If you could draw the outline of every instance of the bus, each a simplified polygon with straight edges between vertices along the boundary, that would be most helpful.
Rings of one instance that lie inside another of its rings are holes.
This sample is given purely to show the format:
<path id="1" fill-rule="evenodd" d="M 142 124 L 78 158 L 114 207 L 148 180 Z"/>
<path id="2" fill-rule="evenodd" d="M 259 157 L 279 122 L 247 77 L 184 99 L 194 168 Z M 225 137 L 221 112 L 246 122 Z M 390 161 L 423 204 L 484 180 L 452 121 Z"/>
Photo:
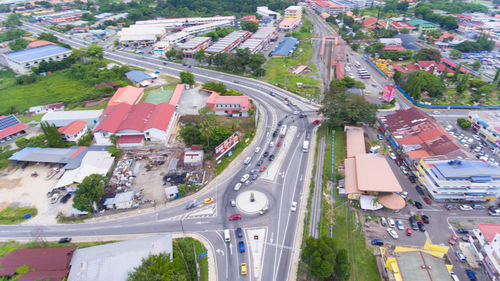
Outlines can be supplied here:
<path id="1" fill-rule="evenodd" d="M 285 137 L 287 129 L 287 126 L 286 125 L 282 125 L 280 129 L 280 137 L 283 137 L 281 138 Z"/>

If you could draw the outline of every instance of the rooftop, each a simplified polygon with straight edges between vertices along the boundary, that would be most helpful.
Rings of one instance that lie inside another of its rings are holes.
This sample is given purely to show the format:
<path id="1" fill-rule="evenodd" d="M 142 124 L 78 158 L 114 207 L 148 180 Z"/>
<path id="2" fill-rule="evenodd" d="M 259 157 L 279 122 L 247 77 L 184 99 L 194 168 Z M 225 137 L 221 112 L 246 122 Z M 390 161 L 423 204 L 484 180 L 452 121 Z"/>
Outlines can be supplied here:
<path id="1" fill-rule="evenodd" d="M 348 159 L 349 157 L 353 157 L 360 154 L 365 154 L 366 152 L 364 136 L 364 130 L 360 127 L 349 126 L 345 126 L 344 131 L 345 129 L 346 135 L 347 155 Z"/>
<path id="2" fill-rule="evenodd" d="M 248 31 L 241 30 L 237 30 L 230 33 L 230 34 L 225 37 L 221 39 L 205 50 L 207 52 L 221 52 L 225 50 L 225 49 L 241 40 L 246 37 L 250 34 Z"/>
<path id="3" fill-rule="evenodd" d="M 298 39 L 293 37 L 286 37 L 273 52 L 272 55 L 281 56 L 288 56 L 294 51 L 296 46 L 298 43 Z"/>
<path id="4" fill-rule="evenodd" d="M 97 119 L 102 115 L 103 111 L 102 109 L 98 110 L 88 110 L 66 111 L 52 111 L 48 112 L 42 117 L 41 121 L 67 120 L 68 119 Z"/>
<path id="5" fill-rule="evenodd" d="M 41 40 L 37 40 L 32 42 L 27 45 L 28 48 L 34 48 L 47 45 L 57 45 L 54 43 L 49 41 Z"/>
<path id="6" fill-rule="evenodd" d="M 71 50 L 55 45 L 46 45 L 40 47 L 32 48 L 19 51 L 6 54 L 4 55 L 8 58 L 19 63 L 27 62 L 47 57 L 54 56 L 71 53 Z"/>
<path id="7" fill-rule="evenodd" d="M 188 40 L 184 43 L 179 45 L 179 48 L 182 49 L 191 49 L 195 48 L 201 44 L 202 44 L 212 39 L 209 37 L 195 37 L 193 38 Z"/>
<path id="8" fill-rule="evenodd" d="M 414 19 L 416 20 L 411 20 L 407 22 L 409 24 L 413 26 L 420 26 L 418 25 L 425 27 L 436 27 L 440 26 L 436 24 L 428 21 L 419 19 Z"/>
<path id="9" fill-rule="evenodd" d="M 421 281 L 444 280 L 451 280 L 449 271 L 447 269 L 444 259 L 436 257 L 423 251 L 414 251 L 410 252 L 399 252 L 396 257 L 403 281 Z"/>
<path id="10" fill-rule="evenodd" d="M 496 234 L 500 234 L 500 224 L 477 224 L 478 229 L 480 230 L 483 236 L 487 239 L 488 239 L 488 242 L 491 242 L 494 238 Z"/>
<path id="11" fill-rule="evenodd" d="M 0 138 L 3 138 L 11 135 L 21 131 L 27 128 L 28 126 L 22 123 L 13 115 L 8 115 L 10 116 L 0 116 Z"/>
<path id="12" fill-rule="evenodd" d="M 478 182 L 491 181 L 491 179 L 500 180 L 500 170 L 497 166 L 486 163 L 481 160 L 452 160 L 450 161 L 426 161 L 426 164 L 430 166 L 432 171 L 437 178 L 451 180 L 460 180 L 469 179 Z"/>
<path id="13" fill-rule="evenodd" d="M 285 27 L 290 26 L 294 24 L 295 24 L 295 23 L 297 19 L 295 18 L 284 18 L 279 24 L 280 27 Z"/>
<path id="14" fill-rule="evenodd" d="M 144 89 L 131 86 L 125 86 L 127 87 L 122 87 L 117 90 L 108 103 L 108 107 L 116 105 L 122 102 L 133 105 L 134 104 L 138 102 L 144 91 Z"/>
<path id="15" fill-rule="evenodd" d="M 143 71 L 137 70 L 133 70 L 126 73 L 125 72 L 126 77 L 130 80 L 135 84 L 139 83 L 145 80 L 152 79 L 152 77 L 148 74 Z"/>
<path id="16" fill-rule="evenodd" d="M 217 93 L 213 91 L 209 91 L 212 93 L 211 94 L 206 101 L 206 103 L 215 104 L 237 104 L 241 107 L 245 107 L 249 109 L 250 105 L 249 97 L 244 95 L 242 96 L 222 96 Z"/>
<path id="17" fill-rule="evenodd" d="M 57 130 L 61 133 L 69 135 L 74 135 L 81 131 L 86 126 L 86 122 L 82 120 L 76 120 L 67 125 L 63 127 L 61 127 Z"/>
<path id="18" fill-rule="evenodd" d="M 372 191 L 377 192 L 402 192 L 402 188 L 395 176 L 388 162 L 386 157 L 380 156 L 376 154 L 361 154 L 355 156 L 356 179 L 359 190 L 368 192 Z"/>

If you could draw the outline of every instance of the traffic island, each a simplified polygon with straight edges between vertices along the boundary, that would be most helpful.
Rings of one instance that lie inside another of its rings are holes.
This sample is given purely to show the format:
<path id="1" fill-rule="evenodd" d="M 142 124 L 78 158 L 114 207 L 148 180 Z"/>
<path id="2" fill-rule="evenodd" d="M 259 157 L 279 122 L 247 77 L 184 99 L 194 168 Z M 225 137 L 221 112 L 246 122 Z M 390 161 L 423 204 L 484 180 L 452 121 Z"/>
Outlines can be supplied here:
<path id="1" fill-rule="evenodd" d="M 236 201 L 237 206 L 243 213 L 252 214 L 256 213 L 268 206 L 268 200 L 267 196 L 263 193 L 258 191 L 253 190 L 249 190 L 241 193 L 237 196 Z"/>

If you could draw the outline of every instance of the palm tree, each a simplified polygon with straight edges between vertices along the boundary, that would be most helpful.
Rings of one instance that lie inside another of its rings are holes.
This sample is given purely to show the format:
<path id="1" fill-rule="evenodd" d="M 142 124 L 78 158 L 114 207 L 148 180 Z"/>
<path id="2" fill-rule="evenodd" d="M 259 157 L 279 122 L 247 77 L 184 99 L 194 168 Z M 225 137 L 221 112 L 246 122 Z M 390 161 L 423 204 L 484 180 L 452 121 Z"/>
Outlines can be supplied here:
<path id="1" fill-rule="evenodd" d="M 371 202 L 373 206 L 374 207 L 378 207 L 376 206 L 380 205 L 380 202 L 378 197 L 374 197 L 371 201 Z"/>

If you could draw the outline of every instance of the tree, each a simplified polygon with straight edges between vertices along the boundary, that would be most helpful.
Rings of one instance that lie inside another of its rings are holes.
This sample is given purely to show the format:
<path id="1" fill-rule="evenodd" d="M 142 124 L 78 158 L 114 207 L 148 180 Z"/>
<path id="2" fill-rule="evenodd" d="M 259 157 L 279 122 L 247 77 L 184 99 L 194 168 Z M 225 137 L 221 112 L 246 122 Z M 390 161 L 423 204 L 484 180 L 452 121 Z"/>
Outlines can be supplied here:
<path id="1" fill-rule="evenodd" d="M 336 262 L 335 267 L 334 280 L 342 281 L 346 281 L 350 279 L 349 278 L 351 270 L 351 265 L 348 259 L 348 253 L 346 249 L 339 249 L 336 256 Z"/>
<path id="2" fill-rule="evenodd" d="M 471 123 L 467 120 L 464 118 L 458 118 L 457 121 L 457 123 L 461 128 L 466 129 L 470 128 L 471 127 Z"/>
<path id="3" fill-rule="evenodd" d="M 94 58 L 102 59 L 104 54 L 103 48 L 100 46 L 96 44 L 93 44 L 87 47 L 87 55 L 91 57 L 96 57 Z"/>
<path id="4" fill-rule="evenodd" d="M 469 74 L 463 74 L 465 75 L 460 75 L 458 81 L 457 86 L 456 84 L 456 89 L 457 93 L 461 94 L 468 88 L 470 76 Z"/>
<path id="5" fill-rule="evenodd" d="M 187 273 L 184 265 L 180 257 L 175 257 L 172 259 L 169 254 L 164 253 L 160 253 L 157 255 L 151 255 L 146 258 L 142 259 L 142 262 L 140 266 L 136 267 L 133 271 L 128 273 L 127 281 L 143 281 L 141 280 L 160 281 L 168 280 L 175 281 L 184 281 L 191 280 Z"/>
<path id="6" fill-rule="evenodd" d="M 214 133 L 214 128 L 216 127 L 217 123 L 215 112 L 211 110 L 207 105 L 199 110 L 199 113 L 200 121 L 198 122 L 199 126 L 200 134 L 207 139 L 207 147 L 210 147 L 210 137 L 212 137 Z"/>
<path id="7" fill-rule="evenodd" d="M 480 69 L 481 65 L 481 61 L 479 60 L 475 60 L 473 64 L 472 63 L 472 68 L 477 71 Z"/>
<path id="8" fill-rule="evenodd" d="M 323 106 L 320 110 L 321 113 L 325 115 L 328 119 L 327 123 L 332 127 L 341 126 L 346 123 L 351 124 L 356 124 L 360 123 L 373 124 L 376 120 L 375 116 L 377 109 L 376 105 L 369 103 L 363 96 L 351 95 L 346 92 L 345 89 L 339 88 L 331 88 L 329 93 L 325 97 L 323 101 Z"/>
<path id="9" fill-rule="evenodd" d="M 191 72 L 187 71 L 182 71 L 184 72 L 180 72 L 180 77 L 181 83 L 190 85 L 194 85 L 195 83 L 194 76 Z"/>
<path id="10" fill-rule="evenodd" d="M 244 30 L 249 31 L 253 33 L 257 31 L 259 27 L 259 24 L 257 22 L 251 21 L 243 21 L 239 23 L 242 30 Z"/>
<path id="11" fill-rule="evenodd" d="M 194 55 L 194 60 L 195 58 L 198 62 L 202 62 L 205 57 L 205 50 L 201 50 L 197 52 Z"/>
<path id="12" fill-rule="evenodd" d="M 434 49 L 426 48 L 424 48 L 418 51 L 418 52 L 414 57 L 414 58 L 416 61 L 423 60 L 430 60 L 438 62 L 439 61 L 441 57 L 441 53 L 438 50 Z"/>
<path id="13" fill-rule="evenodd" d="M 200 131 L 196 125 L 190 124 L 182 128 L 181 129 L 179 134 L 183 141 L 186 145 L 190 146 L 194 144 L 199 144 L 203 142 L 200 136 L 202 136 L 201 135 Z"/>
<path id="14" fill-rule="evenodd" d="M 5 22 L 4 23 L 6 27 L 13 27 L 20 26 L 21 24 L 20 15 L 15 13 L 10 13 L 12 14 L 9 14 Z"/>
<path id="15" fill-rule="evenodd" d="M 76 191 L 73 203 L 73 207 L 79 210 L 84 211 L 91 212 L 94 210 L 93 206 L 104 194 L 104 187 L 106 183 L 103 175 L 97 174 L 91 174 L 83 179 L 83 181 L 78 185 L 78 189 Z"/>
<path id="16" fill-rule="evenodd" d="M 175 59 L 178 60 L 183 60 L 184 56 L 184 54 L 182 50 L 180 49 L 176 51 L 175 55 Z"/>
<path id="17" fill-rule="evenodd" d="M 498 68 L 495 74 L 493 82 L 494 82 L 494 83 L 498 81 L 500 76 L 500 68 Z"/>
<path id="18" fill-rule="evenodd" d="M 460 50 L 452 49 L 450 52 L 450 58 L 454 59 L 458 59 L 462 57 L 462 52 L 458 51 Z"/>
<path id="19" fill-rule="evenodd" d="M 410 32 L 411 31 L 407 28 L 404 28 L 400 30 L 400 33 L 405 34 L 409 34 Z"/>
<path id="20" fill-rule="evenodd" d="M 81 20 L 88 21 L 95 21 L 95 17 L 90 13 L 85 13 L 81 15 Z"/>
<path id="21" fill-rule="evenodd" d="M 14 51 L 19 50 L 26 48 L 28 41 L 27 40 L 23 38 L 18 38 L 20 39 L 16 39 L 16 40 L 9 43 L 9 48 Z"/>
<path id="22" fill-rule="evenodd" d="M 169 60 L 173 58 L 173 56 L 174 58 L 177 52 L 177 50 L 173 49 L 168 50 L 170 51 L 165 52 L 165 55 Z"/>
<path id="23" fill-rule="evenodd" d="M 57 37 L 54 34 L 46 32 L 43 32 L 38 36 L 38 40 L 43 40 L 55 43 L 59 43 L 59 41 Z"/>
<path id="24" fill-rule="evenodd" d="M 203 89 L 214 91 L 222 95 L 224 95 L 227 89 L 225 84 L 221 82 L 210 81 L 206 81 L 202 86 Z"/>
<path id="25" fill-rule="evenodd" d="M 65 144 L 55 124 L 50 124 L 47 122 L 41 122 L 40 125 L 43 132 L 47 140 L 49 146 L 52 147 L 57 148 L 61 148 L 65 147 Z"/>
<path id="26" fill-rule="evenodd" d="M 308 265 L 309 271 L 311 275 L 319 279 L 330 277 L 334 273 L 336 261 L 336 253 L 337 249 L 335 243 L 333 239 L 325 236 L 321 236 L 320 238 L 316 238 L 310 237 L 306 238 L 304 246 L 301 253 L 301 259 Z"/>

